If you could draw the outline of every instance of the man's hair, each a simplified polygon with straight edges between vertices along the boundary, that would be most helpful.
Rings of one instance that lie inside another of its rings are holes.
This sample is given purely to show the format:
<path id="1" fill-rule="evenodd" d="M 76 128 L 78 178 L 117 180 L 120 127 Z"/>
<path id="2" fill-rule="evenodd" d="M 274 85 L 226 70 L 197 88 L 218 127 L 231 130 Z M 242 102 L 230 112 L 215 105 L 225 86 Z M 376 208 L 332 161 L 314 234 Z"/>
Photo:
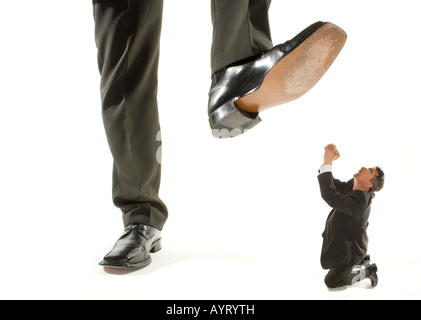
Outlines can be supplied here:
<path id="1" fill-rule="evenodd" d="M 368 191 L 372 192 L 376 192 L 380 191 L 383 188 L 384 184 L 384 174 L 383 170 L 379 167 L 375 167 L 378 173 L 375 177 L 370 180 L 370 181 L 373 185 L 373 187 Z"/>

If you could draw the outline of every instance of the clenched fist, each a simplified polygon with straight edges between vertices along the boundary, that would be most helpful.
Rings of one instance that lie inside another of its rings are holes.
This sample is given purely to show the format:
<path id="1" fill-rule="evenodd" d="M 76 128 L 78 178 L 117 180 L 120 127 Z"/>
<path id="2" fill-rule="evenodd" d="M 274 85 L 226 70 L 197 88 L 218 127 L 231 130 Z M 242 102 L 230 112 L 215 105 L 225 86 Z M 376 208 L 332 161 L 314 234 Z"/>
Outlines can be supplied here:
<path id="1" fill-rule="evenodd" d="M 337 160 L 340 156 L 340 154 L 339 152 L 334 144 L 328 144 L 325 148 L 324 161 L 323 165 L 332 165 L 333 161 Z"/>

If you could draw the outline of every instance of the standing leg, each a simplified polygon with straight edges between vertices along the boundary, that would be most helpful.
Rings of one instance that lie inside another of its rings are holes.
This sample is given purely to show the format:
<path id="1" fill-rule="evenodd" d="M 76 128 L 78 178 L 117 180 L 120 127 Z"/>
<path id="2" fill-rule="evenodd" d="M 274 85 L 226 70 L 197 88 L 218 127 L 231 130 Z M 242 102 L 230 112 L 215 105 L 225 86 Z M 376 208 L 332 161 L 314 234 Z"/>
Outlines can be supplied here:
<path id="1" fill-rule="evenodd" d="M 94 0 L 95 33 L 98 50 L 98 60 L 101 77 L 101 91 L 103 118 L 107 137 L 114 161 L 113 176 L 113 202 L 122 210 L 124 224 L 143 223 L 161 230 L 167 218 L 167 210 L 164 204 L 158 197 L 161 168 L 156 158 L 156 152 L 159 147 L 157 136 L 160 129 L 157 104 L 158 68 L 160 37 L 162 18 L 163 0 Z"/>
<path id="2" fill-rule="evenodd" d="M 163 6 L 163 0 L 93 0 L 95 24 L 95 33 L 98 50 L 98 61 L 101 79 L 102 114 L 108 142 L 114 160 L 113 173 L 113 200 L 115 205 L 122 210 L 125 232 L 100 264 L 107 270 L 111 268 L 126 269 L 142 269 L 151 263 L 150 252 L 155 252 L 161 249 L 161 231 L 167 218 L 167 208 L 158 196 L 160 183 L 161 166 L 156 156 L 160 142 L 158 136 L 160 129 L 157 104 L 158 66 Z"/>

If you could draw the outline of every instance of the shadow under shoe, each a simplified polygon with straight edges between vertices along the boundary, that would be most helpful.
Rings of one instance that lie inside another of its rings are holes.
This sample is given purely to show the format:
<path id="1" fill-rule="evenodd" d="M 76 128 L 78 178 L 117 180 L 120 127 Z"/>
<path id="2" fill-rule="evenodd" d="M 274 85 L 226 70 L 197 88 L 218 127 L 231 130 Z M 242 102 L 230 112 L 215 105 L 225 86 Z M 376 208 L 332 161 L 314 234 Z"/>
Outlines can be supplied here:
<path id="1" fill-rule="evenodd" d="M 317 22 L 304 30 L 291 40 L 279 45 L 257 57 L 253 61 L 242 64 L 230 66 L 216 73 L 213 77 L 212 85 L 209 94 L 209 120 L 214 137 L 221 138 L 235 137 L 252 128 L 261 121 L 259 113 L 269 108 L 292 101 L 300 97 L 310 90 L 324 75 L 341 51 L 347 39 L 346 33 L 336 25 L 326 22 Z"/>

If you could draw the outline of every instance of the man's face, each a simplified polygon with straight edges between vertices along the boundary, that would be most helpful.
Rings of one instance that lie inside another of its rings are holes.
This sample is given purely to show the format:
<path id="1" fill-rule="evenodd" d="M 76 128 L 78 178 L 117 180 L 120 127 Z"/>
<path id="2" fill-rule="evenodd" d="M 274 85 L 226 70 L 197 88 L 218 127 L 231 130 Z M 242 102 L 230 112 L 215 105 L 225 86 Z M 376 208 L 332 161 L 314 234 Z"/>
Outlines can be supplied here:
<path id="1" fill-rule="evenodd" d="M 372 179 L 379 174 L 377 170 L 374 168 L 367 168 L 363 167 L 355 174 L 354 175 L 354 185 L 359 188 L 364 189 L 369 189 L 374 186 L 371 182 Z"/>

